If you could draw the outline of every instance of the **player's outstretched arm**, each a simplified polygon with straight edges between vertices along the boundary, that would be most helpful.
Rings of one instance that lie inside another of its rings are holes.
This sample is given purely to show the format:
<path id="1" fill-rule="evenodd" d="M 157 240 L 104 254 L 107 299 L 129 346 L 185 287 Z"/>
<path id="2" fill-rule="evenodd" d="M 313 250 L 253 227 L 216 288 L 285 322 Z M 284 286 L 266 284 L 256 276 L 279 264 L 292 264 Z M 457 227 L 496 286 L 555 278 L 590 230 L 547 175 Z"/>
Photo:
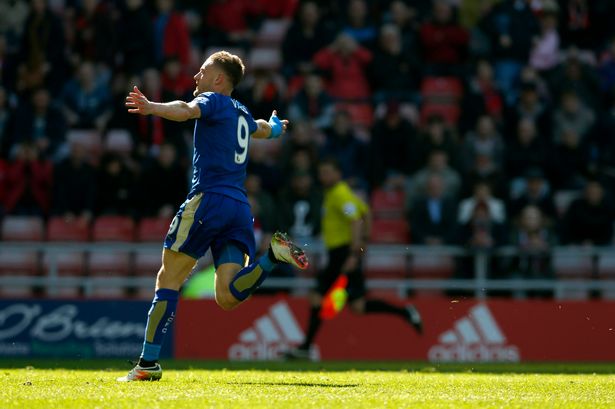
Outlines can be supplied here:
<path id="1" fill-rule="evenodd" d="M 277 116 L 277 112 L 278 111 L 274 110 L 268 122 L 262 119 L 256 120 L 258 127 L 256 131 L 250 135 L 257 139 L 275 139 L 282 135 L 286 131 L 289 121 L 284 119 L 285 120 L 280 120 Z"/>
<path id="2" fill-rule="evenodd" d="M 179 100 L 166 103 L 158 103 L 150 101 L 145 96 L 135 85 L 133 89 L 126 98 L 126 107 L 128 107 L 128 112 L 143 115 L 153 115 L 161 117 L 165 119 L 176 121 L 187 121 L 185 120 L 200 118 L 201 112 L 198 106 L 194 102 L 188 103 Z"/>

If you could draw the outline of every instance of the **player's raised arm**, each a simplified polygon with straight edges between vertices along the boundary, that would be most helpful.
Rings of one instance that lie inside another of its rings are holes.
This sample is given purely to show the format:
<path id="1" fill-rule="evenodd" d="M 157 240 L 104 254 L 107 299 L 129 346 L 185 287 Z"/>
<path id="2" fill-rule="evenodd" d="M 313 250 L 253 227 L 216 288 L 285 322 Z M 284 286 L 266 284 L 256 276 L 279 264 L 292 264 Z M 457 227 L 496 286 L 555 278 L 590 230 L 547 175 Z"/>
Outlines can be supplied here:
<path id="1" fill-rule="evenodd" d="M 256 120 L 257 126 L 257 130 L 251 134 L 252 137 L 258 139 L 275 139 L 282 135 L 286 131 L 289 121 L 284 119 L 285 120 L 280 120 L 277 116 L 277 112 L 278 111 L 274 110 L 268 122 L 262 119 Z"/>
<path id="2" fill-rule="evenodd" d="M 160 103 L 149 101 L 136 85 L 133 89 L 126 98 L 126 107 L 128 107 L 128 112 L 143 115 L 153 115 L 161 117 L 165 119 L 182 122 L 186 120 L 200 118 L 201 112 L 195 101 L 188 103 L 179 100 L 166 103 Z"/>

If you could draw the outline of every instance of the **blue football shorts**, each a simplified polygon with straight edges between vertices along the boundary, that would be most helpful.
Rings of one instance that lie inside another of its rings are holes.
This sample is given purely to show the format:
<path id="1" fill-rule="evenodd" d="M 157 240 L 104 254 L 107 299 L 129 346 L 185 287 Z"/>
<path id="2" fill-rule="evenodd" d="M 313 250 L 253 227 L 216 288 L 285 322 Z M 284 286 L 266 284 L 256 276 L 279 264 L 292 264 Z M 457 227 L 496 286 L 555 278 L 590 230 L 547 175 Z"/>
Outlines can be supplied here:
<path id="1" fill-rule="evenodd" d="M 211 246 L 215 268 L 220 264 L 228 262 L 245 265 L 254 258 L 255 248 L 255 241 L 253 227 L 254 220 L 252 216 L 249 204 L 220 194 L 209 193 L 198 193 L 189 197 L 180 207 L 171 224 L 164 243 L 165 248 L 186 254 L 196 259 L 202 257 Z"/>

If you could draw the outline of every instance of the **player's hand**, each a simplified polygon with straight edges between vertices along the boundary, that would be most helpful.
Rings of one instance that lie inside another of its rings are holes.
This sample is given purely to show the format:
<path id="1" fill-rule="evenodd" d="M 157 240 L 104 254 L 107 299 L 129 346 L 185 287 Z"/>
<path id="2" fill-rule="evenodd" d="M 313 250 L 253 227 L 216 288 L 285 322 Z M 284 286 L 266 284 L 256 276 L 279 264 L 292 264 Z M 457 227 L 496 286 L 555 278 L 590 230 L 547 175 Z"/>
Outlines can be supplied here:
<path id="1" fill-rule="evenodd" d="M 126 98 L 125 106 L 129 108 L 128 111 L 129 113 L 133 113 L 145 115 L 148 115 L 152 113 L 152 104 L 138 88 L 138 87 L 134 85 L 132 93 L 131 91 Z"/>
<path id="2" fill-rule="evenodd" d="M 282 135 L 287 129 L 289 122 L 287 119 L 281 120 L 277 117 L 277 112 L 278 111 L 274 110 L 268 122 L 271 127 L 271 133 L 270 138 L 275 139 Z"/>

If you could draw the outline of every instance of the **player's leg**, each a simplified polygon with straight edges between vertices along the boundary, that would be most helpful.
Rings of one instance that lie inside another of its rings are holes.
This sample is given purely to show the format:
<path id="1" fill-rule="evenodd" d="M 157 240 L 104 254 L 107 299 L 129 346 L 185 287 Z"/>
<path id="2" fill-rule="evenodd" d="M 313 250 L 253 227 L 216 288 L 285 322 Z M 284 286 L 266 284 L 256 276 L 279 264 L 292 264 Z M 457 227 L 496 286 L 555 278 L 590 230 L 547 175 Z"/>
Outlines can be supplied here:
<path id="1" fill-rule="evenodd" d="M 192 197 L 183 204 L 172 222 L 164 244 L 164 248 L 162 256 L 162 265 L 157 275 L 154 300 L 148 314 L 143 347 L 139 362 L 127 376 L 117 379 L 120 381 L 155 380 L 161 379 L 162 372 L 158 361 L 162 345 L 167 332 L 175 317 L 176 309 L 179 296 L 179 289 L 194 267 L 197 259 L 203 254 L 210 243 L 201 237 L 202 229 L 202 223 L 194 223 L 200 218 L 202 211 L 201 194 Z"/>
<path id="2" fill-rule="evenodd" d="M 348 275 L 348 282 L 349 304 L 351 311 L 357 314 L 390 314 L 398 316 L 406 321 L 418 332 L 422 333 L 422 321 L 419 311 L 412 305 L 403 306 L 398 306 L 380 299 L 368 298 L 365 297 L 366 291 L 364 277 L 360 265 L 359 268 Z"/>
<path id="3" fill-rule="evenodd" d="M 249 205 L 245 203 L 228 199 L 227 207 L 234 210 L 225 231 L 221 232 L 212 245 L 212 250 L 216 267 L 216 299 L 221 308 L 229 310 L 234 308 L 244 301 L 261 285 L 275 265 L 282 262 L 289 263 L 303 269 L 308 268 L 308 262 L 305 253 L 293 243 L 286 234 L 276 232 L 272 237 L 268 252 L 250 264 L 255 252 L 253 221 Z"/>
<path id="4" fill-rule="evenodd" d="M 121 381 L 150 380 L 157 380 L 161 378 L 162 372 L 158 362 L 162 346 L 166 335 L 174 320 L 179 296 L 179 289 L 194 267 L 196 260 L 188 255 L 170 250 L 165 248 L 163 251 L 162 264 L 157 276 L 155 294 L 148 315 L 142 352 L 138 364 L 124 377 L 117 379 Z"/>
<path id="5" fill-rule="evenodd" d="M 262 284 L 276 264 L 283 262 L 289 263 L 301 268 L 307 268 L 308 262 L 304 252 L 294 245 L 286 235 L 278 232 L 274 234 L 268 252 L 264 254 L 257 260 L 251 264 L 245 265 L 249 258 L 238 244 L 247 240 L 241 238 L 241 234 L 236 232 L 232 234 L 233 240 L 225 245 L 221 250 L 214 250 L 214 256 L 217 260 L 215 291 L 217 304 L 225 310 L 232 310 L 245 300 Z M 249 233 L 252 238 L 251 228 Z"/>

